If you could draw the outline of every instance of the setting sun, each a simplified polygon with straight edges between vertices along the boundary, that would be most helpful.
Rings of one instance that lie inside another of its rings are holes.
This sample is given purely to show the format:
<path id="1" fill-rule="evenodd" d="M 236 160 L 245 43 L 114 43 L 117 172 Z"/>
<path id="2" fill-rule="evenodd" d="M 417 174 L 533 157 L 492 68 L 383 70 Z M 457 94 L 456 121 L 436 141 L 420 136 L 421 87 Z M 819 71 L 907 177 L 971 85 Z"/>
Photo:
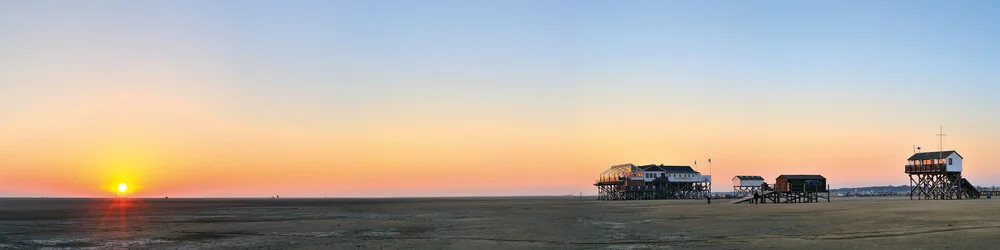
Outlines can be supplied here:
<path id="1" fill-rule="evenodd" d="M 124 193 L 128 188 L 127 184 L 123 183 L 120 183 L 118 186 L 118 191 Z"/>

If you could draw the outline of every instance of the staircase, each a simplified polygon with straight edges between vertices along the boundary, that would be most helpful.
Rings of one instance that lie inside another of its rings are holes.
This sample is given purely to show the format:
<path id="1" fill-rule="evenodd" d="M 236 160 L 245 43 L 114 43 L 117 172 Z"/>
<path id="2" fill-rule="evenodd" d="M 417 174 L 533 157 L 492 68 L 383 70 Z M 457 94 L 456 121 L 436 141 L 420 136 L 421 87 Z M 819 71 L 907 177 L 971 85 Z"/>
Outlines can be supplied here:
<path id="1" fill-rule="evenodd" d="M 960 191 L 965 193 L 966 194 L 968 198 L 980 198 L 980 192 L 965 178 L 961 178 L 959 181 L 959 187 Z"/>
<path id="2" fill-rule="evenodd" d="M 736 204 L 745 202 L 749 202 L 753 199 L 753 195 L 750 195 L 745 197 L 729 202 L 732 204 Z M 759 197 L 763 198 L 764 196 L 769 195 L 773 193 L 773 191 L 767 191 L 762 193 L 761 194 L 760 192 Z"/>

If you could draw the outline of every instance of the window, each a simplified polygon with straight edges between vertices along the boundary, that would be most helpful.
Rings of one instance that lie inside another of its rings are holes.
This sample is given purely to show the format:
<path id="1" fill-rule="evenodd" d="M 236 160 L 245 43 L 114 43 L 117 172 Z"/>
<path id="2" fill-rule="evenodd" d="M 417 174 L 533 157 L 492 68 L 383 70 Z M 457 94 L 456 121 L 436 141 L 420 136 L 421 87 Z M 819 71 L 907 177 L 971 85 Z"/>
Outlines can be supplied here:
<path id="1" fill-rule="evenodd" d="M 952 158 L 948 158 L 948 165 L 953 165 L 953 163 Z"/>

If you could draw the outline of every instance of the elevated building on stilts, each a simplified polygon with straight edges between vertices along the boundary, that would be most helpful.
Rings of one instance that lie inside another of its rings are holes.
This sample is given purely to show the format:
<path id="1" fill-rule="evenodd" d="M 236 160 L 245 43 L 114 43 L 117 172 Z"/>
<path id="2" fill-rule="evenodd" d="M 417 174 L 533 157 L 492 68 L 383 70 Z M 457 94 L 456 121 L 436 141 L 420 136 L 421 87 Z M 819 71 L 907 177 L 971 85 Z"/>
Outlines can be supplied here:
<path id="1" fill-rule="evenodd" d="M 910 182 L 910 199 L 934 199 L 938 200 L 980 198 L 980 192 L 966 179 L 962 177 L 962 165 L 963 157 L 954 150 L 948 151 L 922 152 L 914 154 L 908 158 L 905 167 L 905 173 L 908 174 Z"/>
<path id="2" fill-rule="evenodd" d="M 755 193 L 761 193 L 768 186 L 765 182 L 763 177 L 759 176 L 744 176 L 736 176 L 732 179 L 733 187 L 733 192 L 735 197 L 744 197 L 753 195 Z"/>
<path id="3" fill-rule="evenodd" d="M 746 196 L 731 202 L 732 203 L 815 203 L 825 199 L 828 202 L 830 202 L 830 193 L 826 178 L 820 175 L 810 175 L 797 174 L 793 175 L 780 175 L 775 180 L 775 184 L 770 186 L 762 182 L 760 187 L 755 189 L 750 189 L 748 193 L 739 193 Z M 736 182 L 741 176 L 734 177 L 734 188 L 740 187 L 737 184 L 745 185 L 744 182 Z"/>
<path id="4" fill-rule="evenodd" d="M 594 185 L 599 189 L 598 200 L 629 200 L 652 199 L 705 199 L 711 192 L 711 176 L 704 175 L 688 166 L 646 165 L 623 164 L 613 166 L 601 173 Z"/>

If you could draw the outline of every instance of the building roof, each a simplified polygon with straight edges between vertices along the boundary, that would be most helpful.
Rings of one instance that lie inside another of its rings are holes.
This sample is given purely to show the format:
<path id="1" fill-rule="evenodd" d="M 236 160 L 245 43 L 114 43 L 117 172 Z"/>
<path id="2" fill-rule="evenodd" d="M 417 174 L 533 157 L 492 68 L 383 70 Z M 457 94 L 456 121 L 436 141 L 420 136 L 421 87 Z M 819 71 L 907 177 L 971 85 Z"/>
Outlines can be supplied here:
<path id="1" fill-rule="evenodd" d="M 737 176 L 733 178 L 744 180 L 764 180 L 764 178 L 760 176 Z"/>
<path id="2" fill-rule="evenodd" d="M 941 151 L 927 152 L 915 153 L 914 155 L 907 159 L 908 160 L 918 160 L 937 159 L 940 157 L 947 157 L 951 155 L 951 154 L 955 154 L 964 159 L 964 158 L 955 151 L 953 150 L 949 150 L 951 151 Z"/>
<path id="3" fill-rule="evenodd" d="M 825 180 L 826 178 L 820 175 L 782 175 L 778 177 L 780 178 L 783 177 L 787 180 L 806 180 L 819 179 L 823 179 Z"/>
<path id="4" fill-rule="evenodd" d="M 637 166 L 644 171 L 655 171 L 675 173 L 697 173 L 689 166 L 676 166 L 654 165 L 646 165 L 642 166 Z"/>

